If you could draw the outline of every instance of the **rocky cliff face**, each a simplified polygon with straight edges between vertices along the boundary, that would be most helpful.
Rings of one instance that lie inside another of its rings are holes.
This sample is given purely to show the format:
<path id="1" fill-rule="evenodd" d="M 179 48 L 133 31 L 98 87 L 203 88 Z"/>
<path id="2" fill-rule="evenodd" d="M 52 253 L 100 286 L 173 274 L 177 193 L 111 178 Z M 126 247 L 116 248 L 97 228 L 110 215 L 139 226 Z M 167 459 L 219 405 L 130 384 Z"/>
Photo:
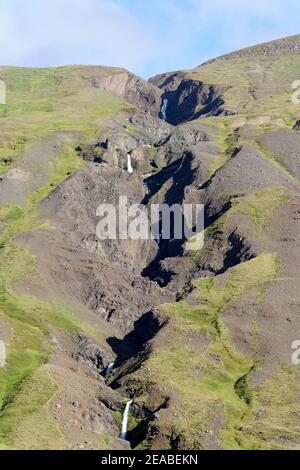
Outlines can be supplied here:
<path id="1" fill-rule="evenodd" d="M 227 113 L 222 106 L 225 103 L 221 97 L 222 89 L 210 84 L 206 84 L 197 80 L 193 80 L 185 76 L 182 72 L 174 73 L 159 75 L 149 81 L 163 90 L 162 96 L 162 100 L 167 100 L 168 104 L 167 109 L 167 121 L 173 125 L 177 125 L 194 118 L 206 115 L 219 115 Z"/>
<path id="2" fill-rule="evenodd" d="M 161 102 L 161 93 L 159 89 L 131 73 L 125 70 L 121 70 L 113 74 L 107 74 L 103 76 L 95 76 L 89 79 L 91 85 L 101 90 L 112 93 L 124 99 L 129 103 L 135 106 L 143 111 L 148 112 L 157 116 L 160 110 Z"/>
<path id="3" fill-rule="evenodd" d="M 8 365 L 1 370 L 1 440 L 4 448 L 213 449 L 294 449 L 300 446 L 298 424 L 299 369 L 291 360 L 293 342 L 299 338 L 298 294 L 300 266 L 299 249 L 299 131 L 300 109 L 291 101 L 290 86 L 300 69 L 297 36 L 229 55 L 190 71 L 162 74 L 148 83 L 123 70 L 94 67 L 71 67 L 43 71 L 0 69 L 20 109 L 8 105 L 2 120 L 0 200 L 1 239 L 0 296 L 0 333 L 8 346 Z M 189 251 L 189 240 L 100 240 L 96 237 L 97 207 L 103 202 L 117 205 L 120 196 L 127 196 L 130 204 L 193 203 L 205 204 L 205 241 L 202 249 Z M 119 439 L 122 414 L 129 399 L 133 400 L 129 414 L 127 442 Z M 27 92 L 34 84 L 36 92 L 29 110 Z M 165 122 L 159 116 L 163 102 L 168 99 Z M 26 110 L 20 130 L 19 113 Z M 128 153 L 134 172 L 128 173 Z M 22 422 L 22 435 L 17 431 Z"/>

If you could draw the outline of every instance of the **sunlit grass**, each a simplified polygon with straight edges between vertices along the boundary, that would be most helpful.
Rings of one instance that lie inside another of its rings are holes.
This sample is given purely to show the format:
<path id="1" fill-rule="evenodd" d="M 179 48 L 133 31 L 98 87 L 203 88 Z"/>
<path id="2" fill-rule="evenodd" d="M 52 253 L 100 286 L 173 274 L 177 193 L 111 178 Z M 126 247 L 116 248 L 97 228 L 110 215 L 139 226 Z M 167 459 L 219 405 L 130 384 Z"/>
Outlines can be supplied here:
<path id="1" fill-rule="evenodd" d="M 13 158 L 16 162 L 25 151 L 42 138 L 46 138 L 57 132 L 72 132 L 80 134 L 82 141 L 89 141 L 96 136 L 103 122 L 113 117 L 121 111 L 130 109 L 128 104 L 120 98 L 91 86 L 90 81 L 92 76 L 101 76 L 110 73 L 118 73 L 119 69 L 71 67 L 47 69 L 1 68 L 1 79 L 5 81 L 7 89 L 7 104 L 1 106 L 0 120 L 1 128 L 0 151 L 0 173 L 7 170 L 11 165 L 3 162 L 3 158 Z"/>

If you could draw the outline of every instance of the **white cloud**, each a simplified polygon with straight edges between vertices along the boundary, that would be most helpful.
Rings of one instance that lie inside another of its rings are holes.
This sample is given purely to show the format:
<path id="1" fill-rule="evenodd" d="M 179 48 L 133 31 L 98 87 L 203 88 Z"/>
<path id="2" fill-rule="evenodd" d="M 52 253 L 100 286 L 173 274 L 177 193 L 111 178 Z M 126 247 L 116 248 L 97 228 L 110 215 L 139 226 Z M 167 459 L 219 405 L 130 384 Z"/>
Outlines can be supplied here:
<path id="1" fill-rule="evenodd" d="M 127 10 L 110 1 L 100 0 L 53 0 L 49 1 L 35 0 L 20 1 L 12 0 L 11 3 L 0 1 L 0 16 L 2 20 L 0 38 L 2 46 L 0 52 L 0 63 L 24 65 L 60 65 L 68 63 L 93 63 L 126 66 L 135 69 L 143 66 L 147 58 L 158 45 L 149 28 L 144 24 L 140 24 L 137 18 Z"/>
<path id="2" fill-rule="evenodd" d="M 0 64 L 43 66 L 50 66 L 77 63 L 122 66 L 144 75 L 157 73 L 165 70 L 192 67 L 213 56 L 249 45 L 278 37 L 297 33 L 300 4 L 295 0 L 184 0 L 149 0 L 145 3 L 137 0 L 62 0 L 0 0 L 0 16 L 1 20 L 0 39 Z"/>

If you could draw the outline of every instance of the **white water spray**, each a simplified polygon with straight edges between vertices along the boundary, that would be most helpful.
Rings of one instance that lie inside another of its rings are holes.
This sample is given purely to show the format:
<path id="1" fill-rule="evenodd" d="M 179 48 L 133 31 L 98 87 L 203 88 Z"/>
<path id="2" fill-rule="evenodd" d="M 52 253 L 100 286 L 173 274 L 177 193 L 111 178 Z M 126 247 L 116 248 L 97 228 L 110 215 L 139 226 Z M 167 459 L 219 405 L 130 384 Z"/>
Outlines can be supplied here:
<path id="1" fill-rule="evenodd" d="M 105 377 L 106 375 L 106 377 L 110 375 L 114 367 L 114 362 L 113 362 L 109 364 L 106 370 Z"/>
<path id="2" fill-rule="evenodd" d="M 145 188 L 146 191 L 146 195 L 147 197 L 150 193 L 148 185 L 146 181 L 144 181 L 143 184 Z"/>
<path id="3" fill-rule="evenodd" d="M 168 99 L 164 99 L 164 101 L 161 109 L 161 113 L 163 120 L 165 120 L 166 122 L 167 117 L 166 113 L 168 105 Z"/>
<path id="4" fill-rule="evenodd" d="M 122 428 L 120 436 L 121 439 L 126 440 L 127 430 L 128 420 L 128 416 L 131 403 L 132 405 L 133 400 L 131 400 L 127 402 L 124 413 L 122 423 Z"/>
<path id="5" fill-rule="evenodd" d="M 129 154 L 127 154 L 127 170 L 129 174 L 132 174 L 133 173 L 133 169 L 131 159 L 131 155 Z"/>

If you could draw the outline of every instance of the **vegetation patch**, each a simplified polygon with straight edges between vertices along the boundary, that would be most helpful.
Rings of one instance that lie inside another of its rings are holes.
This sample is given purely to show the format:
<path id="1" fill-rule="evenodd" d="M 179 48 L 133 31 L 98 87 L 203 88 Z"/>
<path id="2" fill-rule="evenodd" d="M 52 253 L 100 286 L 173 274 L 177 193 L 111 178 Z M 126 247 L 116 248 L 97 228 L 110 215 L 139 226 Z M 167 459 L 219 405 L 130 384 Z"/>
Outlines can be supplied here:
<path id="1" fill-rule="evenodd" d="M 66 179 L 83 165 L 82 161 L 78 156 L 75 150 L 69 145 L 64 147 L 61 155 L 52 162 L 52 172 L 50 177 L 46 184 L 30 194 L 27 200 L 27 204 L 24 209 L 9 205 L 2 206 L 0 209 L 0 220 L 4 222 L 4 230 L 0 239 L 0 244 L 4 244 L 17 234 L 27 232 L 39 228 L 47 227 L 45 221 L 38 220 L 37 211 L 38 205 Z"/>
<path id="2" fill-rule="evenodd" d="M 20 390 L 13 403 L 7 405 L 4 412 L 0 412 L 0 449 L 14 449 L 19 450 L 26 449 L 38 450 L 42 448 L 46 450 L 63 449 L 66 445 L 64 438 L 59 429 L 55 421 L 48 412 L 48 406 L 58 391 L 58 387 L 51 374 L 50 369 L 46 366 L 42 366 L 29 375 L 24 379 Z"/>
<path id="3" fill-rule="evenodd" d="M 263 231 L 267 224 L 271 221 L 273 214 L 278 207 L 288 201 L 288 197 L 286 196 L 284 188 L 280 188 L 263 189 L 259 190 L 244 198 L 237 201 L 231 211 L 231 213 L 237 212 L 243 214 L 248 215 L 254 223 L 258 234 L 262 235 Z"/>
<path id="4" fill-rule="evenodd" d="M 299 450 L 300 427 L 299 425 L 300 407 L 298 400 L 300 389 L 300 374 L 299 367 L 285 364 L 280 364 L 274 372 L 263 384 L 252 388 L 252 405 L 248 412 L 243 418 L 242 424 L 236 431 L 236 439 L 240 446 L 245 449 L 250 450 L 256 449 L 261 450 L 282 450 L 286 449 Z"/>

